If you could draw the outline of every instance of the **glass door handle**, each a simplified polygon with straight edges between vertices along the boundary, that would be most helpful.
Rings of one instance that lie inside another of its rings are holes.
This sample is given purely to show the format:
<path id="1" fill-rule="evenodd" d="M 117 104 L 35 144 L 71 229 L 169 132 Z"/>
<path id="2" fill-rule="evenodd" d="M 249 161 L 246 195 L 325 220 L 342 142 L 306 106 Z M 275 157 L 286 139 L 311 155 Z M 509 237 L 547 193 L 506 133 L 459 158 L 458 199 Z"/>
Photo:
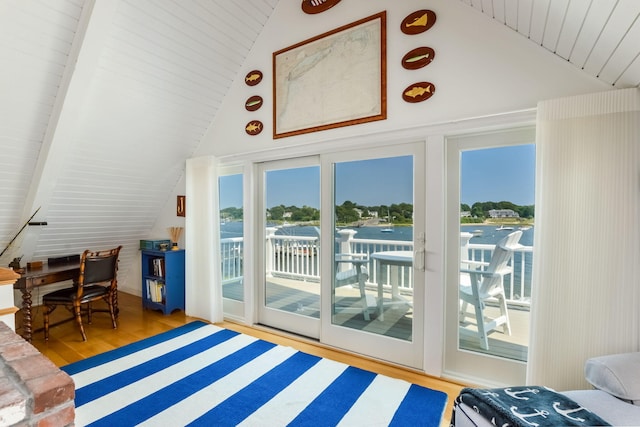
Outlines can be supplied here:
<path id="1" fill-rule="evenodd" d="M 420 247 L 414 251 L 414 262 L 415 268 L 421 271 L 425 271 L 426 261 L 425 259 L 426 253 L 424 246 L 426 242 L 426 232 L 420 232 L 416 239 L 416 243 Z"/>
<path id="2" fill-rule="evenodd" d="M 426 252 L 424 248 L 420 248 L 415 251 L 414 252 L 414 267 L 419 270 L 421 271 L 425 271 L 425 264 L 426 264 L 425 260 Z"/>

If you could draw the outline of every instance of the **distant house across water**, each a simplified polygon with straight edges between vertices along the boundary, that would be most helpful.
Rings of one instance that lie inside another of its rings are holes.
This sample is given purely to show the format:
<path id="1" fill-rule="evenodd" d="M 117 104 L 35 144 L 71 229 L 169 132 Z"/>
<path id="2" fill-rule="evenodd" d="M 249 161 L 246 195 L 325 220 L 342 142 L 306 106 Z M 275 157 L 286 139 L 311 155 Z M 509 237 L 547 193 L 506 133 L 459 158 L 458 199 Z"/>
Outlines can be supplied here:
<path id="1" fill-rule="evenodd" d="M 491 218 L 519 218 L 519 214 L 516 212 L 510 209 L 493 209 L 488 211 Z"/>

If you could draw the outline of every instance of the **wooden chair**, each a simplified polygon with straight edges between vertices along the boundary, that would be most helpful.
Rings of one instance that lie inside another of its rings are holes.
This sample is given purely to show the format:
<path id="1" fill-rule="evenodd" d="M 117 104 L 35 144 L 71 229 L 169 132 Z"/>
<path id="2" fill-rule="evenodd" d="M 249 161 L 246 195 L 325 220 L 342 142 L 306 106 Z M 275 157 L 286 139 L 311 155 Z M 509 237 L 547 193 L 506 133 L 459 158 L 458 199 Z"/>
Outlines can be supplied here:
<path id="1" fill-rule="evenodd" d="M 88 325 L 92 320 L 92 302 L 102 299 L 107 303 L 112 322 L 113 328 L 117 328 L 116 318 L 117 310 L 117 278 L 118 258 L 122 245 L 114 249 L 94 252 L 87 250 L 81 255 L 79 277 L 73 287 L 54 291 L 43 296 L 44 314 L 44 330 L 45 342 L 49 337 L 49 315 L 61 304 L 73 313 L 73 318 L 64 321 L 75 320 L 79 327 L 84 342 L 87 339 L 82 320 L 82 314 L 86 312 Z M 82 305 L 86 305 L 86 309 L 82 309 Z"/>
<path id="2" fill-rule="evenodd" d="M 508 264 L 523 232 L 518 230 L 511 233 L 497 243 L 489 264 L 485 268 L 460 270 L 460 321 L 463 321 L 467 310 L 468 304 L 472 304 L 474 308 L 481 347 L 488 351 L 488 333 L 501 326 L 505 334 L 510 335 L 511 331 L 503 282 L 503 276 L 512 273 L 512 267 Z M 489 300 L 497 300 L 501 314 L 495 318 L 487 318 L 484 314 L 485 303 Z M 464 265 L 472 265 L 471 261 L 464 261 Z"/>

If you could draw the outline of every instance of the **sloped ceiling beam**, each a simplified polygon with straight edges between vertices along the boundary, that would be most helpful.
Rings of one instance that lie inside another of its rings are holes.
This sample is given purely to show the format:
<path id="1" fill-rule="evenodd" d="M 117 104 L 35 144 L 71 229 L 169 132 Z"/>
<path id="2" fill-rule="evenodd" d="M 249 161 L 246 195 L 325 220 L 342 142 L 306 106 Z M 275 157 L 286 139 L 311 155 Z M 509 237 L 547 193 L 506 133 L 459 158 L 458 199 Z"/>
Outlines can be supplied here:
<path id="1" fill-rule="evenodd" d="M 120 0 L 99 1 L 87 0 L 84 5 L 71 50 L 56 97 L 53 110 L 44 137 L 42 146 L 26 200 L 23 217 L 28 218 L 39 208 L 38 214 L 33 221 L 46 221 L 48 208 L 60 169 L 67 163 L 63 161 L 68 153 L 73 140 L 73 134 L 85 96 L 91 83 L 104 44 L 112 25 L 113 18 Z M 27 227 L 21 246 L 21 253 L 26 259 L 30 259 L 35 251 L 41 227 Z"/>

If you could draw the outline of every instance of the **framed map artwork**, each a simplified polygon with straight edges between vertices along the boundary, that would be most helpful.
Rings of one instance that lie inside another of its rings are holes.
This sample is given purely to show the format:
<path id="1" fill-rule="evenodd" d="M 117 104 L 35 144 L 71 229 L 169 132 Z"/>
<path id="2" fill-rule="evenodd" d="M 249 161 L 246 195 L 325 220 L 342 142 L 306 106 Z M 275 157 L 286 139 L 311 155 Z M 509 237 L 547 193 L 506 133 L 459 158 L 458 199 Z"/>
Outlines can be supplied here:
<path id="1" fill-rule="evenodd" d="M 273 53 L 273 122 L 273 138 L 279 138 L 386 119 L 386 12 L 382 12 Z"/>

